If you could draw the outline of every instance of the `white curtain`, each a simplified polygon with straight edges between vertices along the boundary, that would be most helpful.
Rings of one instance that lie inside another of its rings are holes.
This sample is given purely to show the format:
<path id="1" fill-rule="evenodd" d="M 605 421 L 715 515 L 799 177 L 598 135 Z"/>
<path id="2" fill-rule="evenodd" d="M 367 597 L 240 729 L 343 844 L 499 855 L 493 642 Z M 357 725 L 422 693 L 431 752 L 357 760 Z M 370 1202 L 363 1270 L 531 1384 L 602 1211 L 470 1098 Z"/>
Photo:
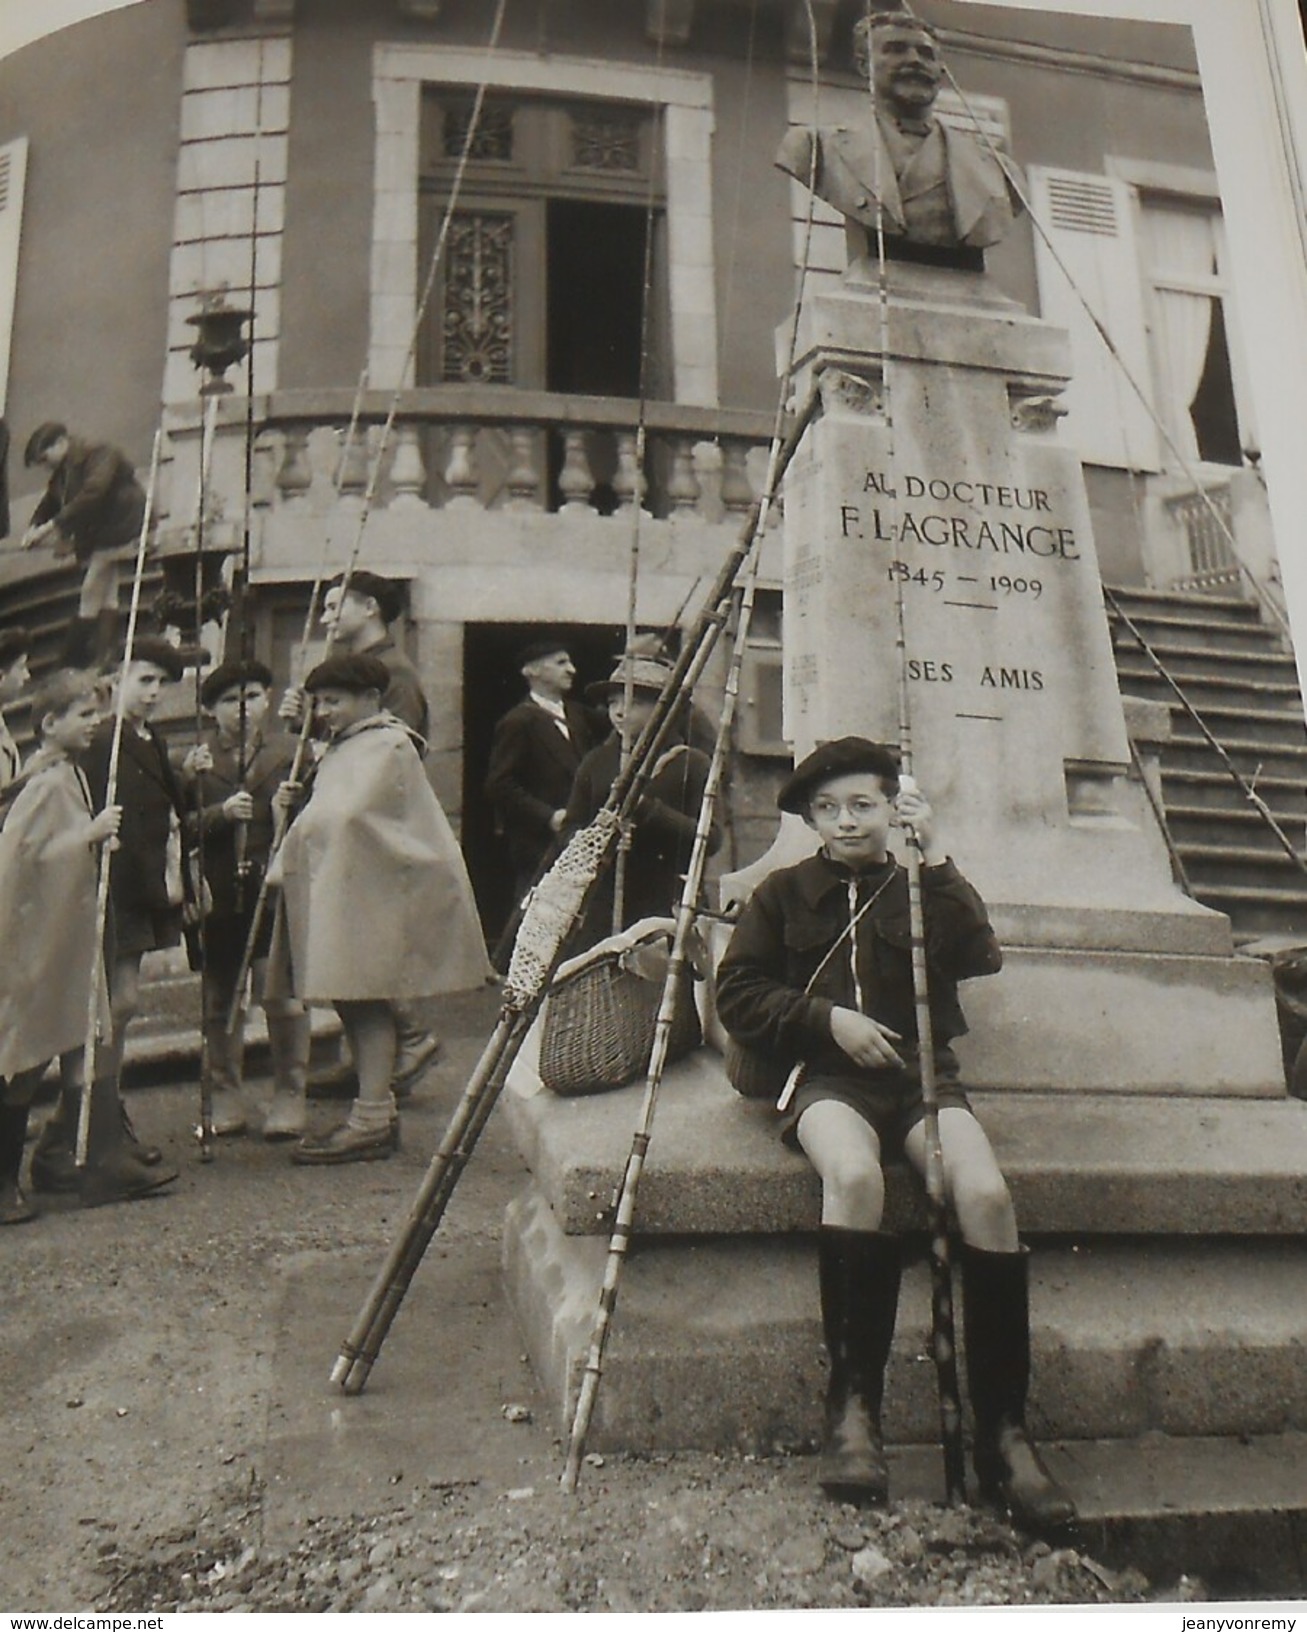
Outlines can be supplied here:
<path id="1" fill-rule="evenodd" d="M 1182 453 L 1189 460 L 1198 461 L 1200 454 L 1190 410 L 1197 391 L 1207 354 L 1215 295 L 1156 287 L 1156 296 L 1163 377 L 1160 383 L 1169 412 L 1165 416 Z M 1148 206 L 1141 212 L 1145 255 L 1156 284 L 1164 284 L 1170 277 L 1178 280 L 1213 279 L 1217 273 L 1215 246 L 1210 217 L 1202 212 Z"/>

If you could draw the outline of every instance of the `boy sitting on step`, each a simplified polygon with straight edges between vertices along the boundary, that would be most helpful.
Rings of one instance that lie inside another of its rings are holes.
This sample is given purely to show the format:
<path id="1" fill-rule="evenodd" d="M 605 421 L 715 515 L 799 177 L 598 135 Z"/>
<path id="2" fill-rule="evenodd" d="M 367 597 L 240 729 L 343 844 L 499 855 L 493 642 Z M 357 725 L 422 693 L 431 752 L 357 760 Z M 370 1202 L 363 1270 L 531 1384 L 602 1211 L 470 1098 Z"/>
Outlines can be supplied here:
<path id="1" fill-rule="evenodd" d="M 224 661 L 203 679 L 199 699 L 214 723 L 182 764 L 189 832 L 201 855 L 211 898 L 210 910 L 190 934 L 203 939 L 196 962 L 202 970 L 205 1058 L 212 1094 L 212 1125 L 215 1136 L 244 1133 L 248 1115 L 243 1094 L 244 1003 L 239 1007 L 235 1029 L 228 1033 L 228 1019 L 274 831 L 273 796 L 290 771 L 296 745 L 285 733 L 265 731 L 273 675 L 261 661 Z M 266 997 L 264 983 L 273 918 L 265 911 L 251 969 L 253 992 L 265 1011 L 274 1078 L 274 1097 L 261 1129 L 265 1140 L 283 1140 L 301 1137 L 306 1127 L 306 1081 L 310 1042 L 308 1012 L 294 999 Z"/>
<path id="2" fill-rule="evenodd" d="M 80 1104 L 96 930 L 96 904 L 100 846 L 116 840 L 122 811 L 117 804 L 95 814 L 88 782 L 75 760 L 88 747 L 100 717 L 93 675 L 62 669 L 41 684 L 32 697 L 32 711 L 42 742 L 23 774 L 0 834 L 0 944 L 10 950 L 0 962 L 0 1183 L 0 1223 L 17 1223 L 36 1215 L 21 1189 L 19 1176 L 30 1105 L 48 1061 L 59 1058 L 63 1114 L 70 1130 L 75 1128 Z M 114 1083 L 101 1079 L 93 1087 L 86 1166 L 77 1181 L 85 1205 L 136 1198 L 175 1179 L 176 1172 L 141 1162 L 125 1132 Z M 108 1017 L 101 970 L 101 1011 Z"/>
<path id="3" fill-rule="evenodd" d="M 785 1143 L 807 1155 L 823 1183 L 818 1278 L 830 1373 L 818 1482 L 827 1493 L 844 1500 L 885 1501 L 889 1477 L 879 1429 L 883 1386 L 895 1325 L 900 1277 L 899 1241 L 882 1232 L 883 1160 L 903 1154 L 920 1175 L 926 1160 L 906 874 L 887 849 L 892 827 L 910 823 L 920 840 L 930 999 L 945 1185 L 963 1241 L 961 1261 L 968 1390 L 975 1422 L 973 1460 L 982 1495 L 1008 1508 L 1018 1522 L 1038 1527 L 1064 1524 L 1076 1516 L 1073 1502 L 1047 1472 L 1024 1424 L 1030 1361 L 1027 1258 L 1020 1246 L 1012 1200 L 984 1130 L 970 1109 L 950 1043 L 967 1029 L 956 994 L 958 980 L 997 972 L 1002 959 L 981 898 L 950 860 L 923 794 L 900 787 L 897 763 L 887 747 L 850 736 L 822 745 L 800 763 L 777 796 L 781 810 L 801 815 L 822 842 L 816 855 L 764 878 L 740 918 L 718 972 L 717 1010 L 738 1043 L 800 1069 L 781 1129 Z"/>

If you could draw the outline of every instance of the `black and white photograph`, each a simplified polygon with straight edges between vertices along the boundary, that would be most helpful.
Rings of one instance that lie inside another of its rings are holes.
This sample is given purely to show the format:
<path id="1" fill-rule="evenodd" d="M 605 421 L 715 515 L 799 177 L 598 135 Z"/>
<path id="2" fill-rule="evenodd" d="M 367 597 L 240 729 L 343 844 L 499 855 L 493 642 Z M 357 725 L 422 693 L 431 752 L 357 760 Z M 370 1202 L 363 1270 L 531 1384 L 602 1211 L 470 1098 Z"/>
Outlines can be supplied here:
<path id="1" fill-rule="evenodd" d="M 1307 754 L 1300 645 L 1307 651 L 1307 43 L 1292 0 L 0 0 L 0 1370 L 0 1610 L 159 1625 L 171 1613 L 662 1613 L 908 1609 L 945 1623 L 980 1607 L 1160 1616 L 1171 1629 L 1294 1628 L 1307 1582 Z"/>

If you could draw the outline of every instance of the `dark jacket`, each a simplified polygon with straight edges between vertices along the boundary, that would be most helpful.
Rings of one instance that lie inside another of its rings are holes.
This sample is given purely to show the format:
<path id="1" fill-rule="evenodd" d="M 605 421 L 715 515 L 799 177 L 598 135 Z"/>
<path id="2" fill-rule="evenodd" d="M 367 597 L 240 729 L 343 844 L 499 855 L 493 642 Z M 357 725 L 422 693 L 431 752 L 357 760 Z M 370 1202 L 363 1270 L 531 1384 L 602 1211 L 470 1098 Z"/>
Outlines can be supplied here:
<path id="1" fill-rule="evenodd" d="M 722 1023 L 737 1041 L 790 1067 L 804 1059 L 812 1074 L 859 1075 L 860 1070 L 830 1037 L 830 1015 L 835 1006 L 858 1010 L 853 974 L 854 954 L 863 997 L 860 1011 L 900 1034 L 912 1055 L 917 1037 L 906 871 L 892 859 L 856 878 L 821 852 L 797 864 L 778 870 L 762 880 L 742 913 L 717 973 L 717 1006 Z M 978 894 L 950 860 L 921 870 L 933 1039 L 940 1049 L 967 1030 L 957 991 L 959 980 L 995 973 L 1001 966 L 1001 952 Z M 884 884 L 884 891 L 831 959 L 807 995 L 804 988 L 857 909 Z"/>
<path id="2" fill-rule="evenodd" d="M 173 813 L 184 822 L 185 808 L 179 781 L 169 761 L 164 742 L 152 726 L 146 726 L 144 736 L 129 722 L 123 724 L 115 800 L 122 808 L 122 821 L 110 869 L 111 895 L 115 911 L 129 913 L 169 911 L 166 876 L 167 851 Z M 104 807 L 114 721 L 102 721 L 82 762 L 97 810 Z M 189 868 L 183 868 L 183 881 L 189 886 Z"/>
<path id="3" fill-rule="evenodd" d="M 622 929 L 647 916 L 673 917 L 680 900 L 683 877 L 688 867 L 710 764 L 708 757 L 696 748 L 678 744 L 662 753 L 637 805 L 631 842 L 624 869 Z M 621 743 L 615 733 L 583 759 L 575 779 L 564 828 L 565 835 L 585 826 L 606 803 L 619 767 Z M 612 934 L 616 853 L 594 891 L 581 928 L 570 947 L 573 954 Z M 721 829 L 714 819 L 708 842 L 709 855 L 721 845 Z"/>
<path id="4" fill-rule="evenodd" d="M 53 521 L 72 543 L 77 561 L 85 563 L 96 550 L 114 549 L 137 541 L 144 521 L 147 498 L 128 459 L 115 448 L 70 437 L 68 454 L 51 476 L 47 489 L 32 515 L 33 525 Z"/>
<path id="5" fill-rule="evenodd" d="M 390 683 L 381 700 L 382 711 L 394 715 L 422 739 L 418 752 L 424 755 L 429 737 L 429 706 L 418 671 L 412 661 L 388 634 L 386 639 L 366 649 L 367 654 L 383 661 L 390 675 Z"/>
<path id="6" fill-rule="evenodd" d="M 582 704 L 568 701 L 563 704 L 570 737 L 565 737 L 552 716 L 528 697 L 499 719 L 493 734 L 485 792 L 507 841 L 516 874 L 532 876 L 555 838 L 550 824 L 554 811 L 567 809 L 577 769 L 598 738 L 592 718 Z"/>
<path id="7" fill-rule="evenodd" d="M 273 732 L 258 742 L 251 732 L 243 778 L 236 747 L 223 747 L 214 728 L 202 737 L 212 753 L 214 768 L 184 782 L 184 796 L 187 809 L 186 831 L 191 844 L 202 853 L 204 872 L 212 893 L 211 919 L 250 915 L 271 850 L 274 827 L 272 797 L 289 772 L 297 745 L 290 736 Z M 254 816 L 245 826 L 245 858 L 250 867 L 238 905 L 236 837 L 238 826 L 223 813 L 222 805 L 231 795 L 243 789 L 253 796 Z"/>

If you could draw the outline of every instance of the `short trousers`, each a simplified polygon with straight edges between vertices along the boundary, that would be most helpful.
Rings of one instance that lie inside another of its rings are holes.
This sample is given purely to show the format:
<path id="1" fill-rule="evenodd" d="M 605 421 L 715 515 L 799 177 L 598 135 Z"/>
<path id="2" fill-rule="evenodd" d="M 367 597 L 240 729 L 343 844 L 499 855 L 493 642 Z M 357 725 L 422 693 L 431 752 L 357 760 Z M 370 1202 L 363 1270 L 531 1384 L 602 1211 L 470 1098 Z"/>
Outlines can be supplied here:
<path id="1" fill-rule="evenodd" d="M 149 951 L 177 947 L 181 943 L 182 913 L 180 908 L 153 909 L 134 905 L 124 908 L 114 904 L 111 947 L 116 956 L 132 956 Z"/>
<path id="2" fill-rule="evenodd" d="M 797 1134 L 798 1121 L 808 1107 L 825 1099 L 848 1105 L 870 1125 L 879 1138 L 883 1161 L 901 1158 L 905 1137 L 925 1115 L 919 1079 L 896 1070 L 854 1076 L 814 1075 L 801 1081 L 787 1109 L 781 1132 L 782 1141 L 792 1149 L 801 1149 Z M 939 1108 L 972 1109 L 967 1095 L 955 1078 L 947 1076 L 937 1083 L 936 1096 Z"/>

